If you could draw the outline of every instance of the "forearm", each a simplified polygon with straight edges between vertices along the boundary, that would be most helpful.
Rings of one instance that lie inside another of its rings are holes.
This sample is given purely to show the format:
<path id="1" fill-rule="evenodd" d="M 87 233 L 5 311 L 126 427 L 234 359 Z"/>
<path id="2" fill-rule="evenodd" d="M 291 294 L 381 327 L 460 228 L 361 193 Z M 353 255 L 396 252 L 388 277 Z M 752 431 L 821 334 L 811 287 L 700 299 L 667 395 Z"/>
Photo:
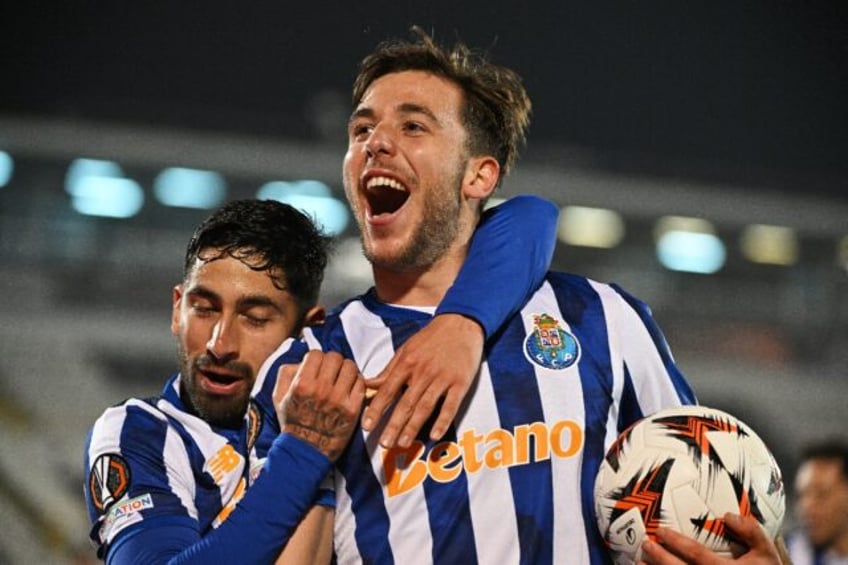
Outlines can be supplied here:
<path id="1" fill-rule="evenodd" d="M 218 528 L 169 563 L 173 565 L 195 563 L 231 563 L 240 562 L 253 563 L 272 562 L 284 547 L 302 518 L 312 504 L 322 480 L 331 470 L 332 462 L 313 447 L 296 438 L 283 434 L 274 441 L 261 475 L 227 520 Z"/>
<path id="2" fill-rule="evenodd" d="M 558 209 L 553 203 L 535 196 L 524 195 L 514 197 L 499 205 L 486 211 L 473 237 L 467 258 L 457 278 L 437 309 L 436 314 L 449 313 L 460 314 L 475 320 L 483 327 L 486 338 L 495 332 L 529 297 L 541 283 L 550 266 L 556 242 Z"/>
<path id="3" fill-rule="evenodd" d="M 135 531 L 128 531 L 125 538 L 119 538 L 108 554 L 107 563 L 111 565 L 129 565 L 159 563 L 180 564 L 271 563 L 279 554 L 314 501 L 323 478 L 330 472 L 332 465 L 328 459 L 311 446 L 299 439 L 282 434 L 271 445 L 263 471 L 232 513 L 220 526 L 198 540 L 199 533 L 183 525 L 160 519 L 155 526 L 141 526 Z"/>

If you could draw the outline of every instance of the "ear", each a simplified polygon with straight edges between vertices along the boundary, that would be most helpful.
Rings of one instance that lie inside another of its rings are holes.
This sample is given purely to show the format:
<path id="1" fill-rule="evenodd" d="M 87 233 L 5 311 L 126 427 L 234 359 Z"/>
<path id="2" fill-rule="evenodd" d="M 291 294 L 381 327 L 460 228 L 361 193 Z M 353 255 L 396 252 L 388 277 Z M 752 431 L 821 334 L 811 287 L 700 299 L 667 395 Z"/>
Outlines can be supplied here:
<path id="1" fill-rule="evenodd" d="M 183 288 L 182 284 L 174 286 L 172 293 L 172 310 L 171 331 L 173 335 L 177 336 L 179 334 L 181 311 L 181 305 L 183 294 Z"/>
<path id="2" fill-rule="evenodd" d="M 321 305 L 316 305 L 308 310 L 304 316 L 303 325 L 304 327 L 309 326 L 315 326 L 323 324 L 326 318 L 326 309 Z"/>
<path id="3" fill-rule="evenodd" d="M 500 174 L 500 167 L 498 162 L 493 156 L 485 156 L 472 157 L 469 159 L 463 183 L 463 194 L 467 197 L 481 200 L 489 197 L 497 186 Z"/>

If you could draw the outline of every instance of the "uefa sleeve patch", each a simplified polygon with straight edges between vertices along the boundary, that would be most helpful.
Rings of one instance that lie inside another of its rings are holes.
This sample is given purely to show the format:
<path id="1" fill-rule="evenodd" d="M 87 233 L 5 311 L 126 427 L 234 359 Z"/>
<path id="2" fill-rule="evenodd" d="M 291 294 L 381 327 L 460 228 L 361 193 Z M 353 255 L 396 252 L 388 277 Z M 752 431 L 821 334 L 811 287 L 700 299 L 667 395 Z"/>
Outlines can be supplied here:
<path id="1" fill-rule="evenodd" d="M 559 370 L 565 369 L 573 365 L 578 361 L 580 353 L 580 345 L 576 338 L 564 329 L 558 320 L 546 313 L 531 315 L 532 327 L 524 341 L 524 352 L 527 359 L 535 364 L 548 369 Z"/>
<path id="2" fill-rule="evenodd" d="M 102 515 L 114 502 L 120 499 L 128 492 L 130 483 L 130 469 L 125 459 L 120 454 L 109 453 L 98 456 L 91 468 L 88 480 L 91 499 L 94 506 Z"/>

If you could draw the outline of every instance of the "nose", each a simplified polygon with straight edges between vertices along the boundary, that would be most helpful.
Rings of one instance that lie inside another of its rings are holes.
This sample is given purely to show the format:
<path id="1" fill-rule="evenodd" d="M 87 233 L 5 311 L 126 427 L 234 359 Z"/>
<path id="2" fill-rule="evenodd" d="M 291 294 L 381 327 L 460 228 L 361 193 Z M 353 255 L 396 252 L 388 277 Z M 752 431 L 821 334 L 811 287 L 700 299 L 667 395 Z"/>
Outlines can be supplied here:
<path id="1" fill-rule="evenodd" d="M 373 158 L 380 154 L 389 155 L 393 153 L 395 148 L 394 141 L 388 127 L 382 124 L 378 124 L 372 130 L 365 144 L 365 150 L 368 157 Z"/>
<path id="2" fill-rule="evenodd" d="M 206 345 L 208 353 L 214 357 L 218 362 L 226 362 L 238 357 L 238 341 L 237 330 L 235 326 L 228 318 L 222 317 L 215 323 L 209 340 Z"/>

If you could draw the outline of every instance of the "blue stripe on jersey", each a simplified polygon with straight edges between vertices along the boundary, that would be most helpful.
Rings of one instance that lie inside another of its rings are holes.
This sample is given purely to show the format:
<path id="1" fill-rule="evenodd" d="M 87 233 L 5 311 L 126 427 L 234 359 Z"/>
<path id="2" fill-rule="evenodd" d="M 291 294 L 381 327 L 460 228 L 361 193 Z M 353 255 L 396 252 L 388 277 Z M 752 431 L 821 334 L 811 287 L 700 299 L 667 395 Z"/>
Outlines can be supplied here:
<path id="1" fill-rule="evenodd" d="M 655 346 L 662 359 L 665 369 L 668 374 L 682 404 L 696 404 L 696 396 L 683 375 L 674 362 L 666 339 L 650 312 L 649 306 L 614 283 L 609 286 L 616 291 L 635 311 L 648 331 Z"/>
<path id="2" fill-rule="evenodd" d="M 206 465 L 207 459 L 193 438 L 189 441 L 185 440 L 191 436 L 183 423 L 170 417 L 170 424 L 178 433 L 185 447 L 191 466 L 195 473 L 195 479 L 198 486 L 195 492 L 194 503 L 202 520 L 198 524 L 201 535 L 205 535 L 211 528 L 213 522 L 221 508 L 222 491 L 208 472 L 199 472 Z M 245 473 L 249 472 L 248 455 L 245 448 L 246 440 L 242 430 L 231 430 L 213 427 L 214 432 L 218 435 L 223 436 L 235 450 L 245 458 Z"/>
<path id="3" fill-rule="evenodd" d="M 429 476 L 422 485 L 428 509 L 443 509 L 427 512 L 432 538 L 432 558 L 434 562 L 455 563 L 473 563 L 477 561 L 475 544 L 466 542 L 474 537 L 468 498 L 468 484 L 464 473 L 449 483 L 438 483 Z M 425 313 L 399 309 L 376 302 L 373 292 L 368 294 L 369 300 L 364 301 L 365 305 L 382 319 L 390 330 L 394 349 L 396 350 L 429 321 L 431 316 Z M 429 433 L 433 418 L 422 427 L 417 439 L 425 445 L 424 453 L 430 453 L 431 448 L 437 443 L 429 439 Z M 444 437 L 446 441 L 457 441 L 455 424 L 451 423 Z M 449 508 L 450 512 L 443 512 L 444 508 Z"/>
<path id="4" fill-rule="evenodd" d="M 259 390 L 252 398 L 261 409 L 263 420 L 263 428 L 255 446 L 259 457 L 264 457 L 279 433 L 280 429 L 273 400 L 273 391 L 275 387 L 279 370 L 284 364 L 299 364 L 305 354 L 308 350 L 308 346 L 304 343 L 299 341 L 293 341 L 288 348 L 281 354 L 274 358 L 270 366 L 265 369 L 262 375 L 263 379 Z"/>
<path id="5" fill-rule="evenodd" d="M 377 477 L 373 474 L 366 443 L 361 430 L 357 426 L 347 447 L 336 464 L 336 468 L 344 473 L 346 489 L 352 501 L 352 510 L 356 518 L 356 523 L 354 535 L 363 563 L 376 563 L 393 564 L 394 560 L 389 543 L 389 519 L 385 504 L 384 493 Z M 312 329 L 314 335 L 321 343 L 324 351 L 336 351 L 348 358 L 354 359 L 352 350 L 339 317 L 334 317 L 333 320 L 340 323 L 317 327 Z M 341 308 L 335 310 L 340 313 Z"/>
<path id="6" fill-rule="evenodd" d="M 618 429 L 622 431 L 638 420 L 642 419 L 645 415 L 641 409 L 638 400 L 638 396 L 635 389 L 629 367 L 625 361 L 624 368 L 624 384 L 622 392 L 622 398 L 618 421 L 617 420 Z"/>
<path id="7" fill-rule="evenodd" d="M 429 477 L 425 480 L 423 487 L 428 508 L 428 516 L 433 543 L 432 550 L 433 563 L 477 563 L 476 544 L 467 542 L 474 538 L 468 495 L 468 485 L 466 473 L 462 473 L 450 483 L 438 483 Z M 427 441 L 424 453 L 430 453 L 431 447 L 437 442 Z M 456 441 L 456 430 L 452 427 L 448 440 Z"/>
<path id="8" fill-rule="evenodd" d="M 356 518 L 355 538 L 363 563 L 374 563 L 393 564 L 394 560 L 389 543 L 389 519 L 386 509 L 383 490 L 377 478 L 372 472 L 365 441 L 361 431 L 356 430 L 343 456 L 337 463 L 337 468 L 345 470 L 346 489 L 352 500 L 352 510 Z"/>
<path id="9" fill-rule="evenodd" d="M 609 346 L 609 338 L 601 299 L 585 278 L 561 273 L 549 274 L 549 279 L 556 289 L 557 302 L 561 312 L 570 325 L 570 330 L 581 345 L 581 356 L 578 363 L 581 382 L 585 415 L 583 456 L 580 481 L 581 503 L 587 533 L 590 537 L 589 551 L 591 563 L 609 563 L 609 558 L 594 519 L 594 500 L 593 493 L 595 478 L 605 453 L 604 440 L 608 414 L 613 401 L 612 393 L 613 389 L 612 368 Z M 560 279 L 569 279 L 565 284 L 561 284 Z"/>
<path id="10" fill-rule="evenodd" d="M 149 493 L 153 501 L 152 508 L 140 511 L 144 517 L 180 514 L 188 516 L 187 510 L 172 493 L 170 485 L 165 482 L 168 476 L 164 456 L 164 447 L 168 423 L 154 416 L 139 406 L 127 405 L 124 425 L 121 430 L 120 445 L 133 445 L 136 449 L 129 461 L 131 470 L 129 498 Z M 138 441 L 137 437 L 144 437 L 145 441 Z"/>
<path id="11" fill-rule="evenodd" d="M 553 505 L 552 468 L 549 460 L 541 461 L 532 461 L 528 464 L 510 466 L 508 471 L 513 491 L 519 540 L 521 563 L 546 564 L 553 561 Z M 489 366 L 498 368 L 491 376 L 493 389 L 501 426 L 505 430 L 514 430 L 517 426 L 545 420 L 534 367 L 521 355 L 516 355 L 514 347 L 493 345 L 487 360 Z M 522 344 L 526 333 L 520 316 L 515 316 L 496 340 L 505 344 Z M 535 438 L 531 438 L 529 453 L 535 454 Z"/>
<path id="12" fill-rule="evenodd" d="M 550 304 L 550 291 L 556 296 L 556 307 L 561 311 L 562 321 L 582 346 L 579 364 L 569 370 L 571 380 L 558 384 L 570 407 L 583 411 L 583 443 L 579 461 L 545 460 L 503 467 L 512 495 L 509 505 L 516 510 L 500 517 L 518 537 L 514 542 L 521 563 L 551 563 L 555 557 L 584 562 L 581 548 L 569 555 L 568 546 L 572 541 L 583 546 L 584 529 L 589 562 L 596 565 L 611 562 L 594 522 L 593 495 L 594 479 L 604 454 L 605 442 L 615 430 L 606 430 L 616 405 L 623 425 L 635 417 L 642 400 L 660 392 L 670 402 L 669 382 L 683 402 L 691 392 L 673 362 L 661 334 L 644 308 L 622 294 L 637 315 L 621 311 L 627 307 L 605 286 L 575 275 L 549 274 L 550 288 L 540 290 L 539 304 Z M 347 516 L 348 507 L 339 507 L 347 526 L 354 523 L 353 540 L 345 537 L 341 558 L 347 561 L 359 557 L 365 562 L 394 562 L 389 533 L 390 520 L 408 520 L 430 526 L 429 536 L 422 532 L 421 543 L 433 541 L 432 559 L 437 562 L 473 563 L 487 555 L 484 548 L 474 544 L 484 539 L 473 534 L 469 488 L 477 488 L 476 477 L 463 473 L 453 482 L 436 484 L 430 476 L 424 477 L 423 492 L 416 493 L 415 505 L 426 502 L 428 517 L 403 515 L 414 507 L 387 497 L 383 477 L 367 455 L 377 437 L 369 438 L 367 446 L 360 431 L 339 466 L 344 473 L 353 516 Z M 548 421 L 543 410 L 556 405 L 540 391 L 556 391 L 549 380 L 540 389 L 540 380 L 546 376 L 523 356 L 522 346 L 527 335 L 521 315 L 517 316 L 487 341 L 486 354 L 495 406 L 488 407 L 488 396 L 481 397 L 479 408 L 490 424 L 508 432 L 528 423 Z M 372 291 L 359 301 L 383 322 L 355 313 L 351 317 L 351 341 L 372 362 L 386 359 L 389 345 L 382 341 L 389 329 L 395 350 L 427 315 L 376 303 Z M 615 325 L 623 320 L 639 331 L 636 317 L 640 318 L 659 353 L 621 350 L 621 354 L 632 366 L 611 366 L 619 351 L 611 353 L 606 316 Z M 322 342 L 325 349 L 351 352 L 339 315 L 328 320 Z M 631 375 L 641 378 L 653 373 L 661 374 L 664 366 L 668 373 L 666 378 L 646 379 L 646 392 L 637 394 Z M 564 496 L 553 481 L 556 472 L 559 480 L 566 480 L 568 491 L 579 486 L 579 495 Z M 445 440 L 457 442 L 456 428 L 452 428 Z M 569 500 L 568 508 L 555 507 L 555 500 Z M 568 522 L 573 522 L 575 531 L 561 531 Z M 531 435 L 531 458 L 536 444 Z M 581 512 L 583 524 L 578 524 L 577 512 Z M 481 488 L 496 483 L 481 481 Z M 401 551 L 411 551 L 408 542 Z M 376 346 L 371 337 L 381 340 Z"/>

